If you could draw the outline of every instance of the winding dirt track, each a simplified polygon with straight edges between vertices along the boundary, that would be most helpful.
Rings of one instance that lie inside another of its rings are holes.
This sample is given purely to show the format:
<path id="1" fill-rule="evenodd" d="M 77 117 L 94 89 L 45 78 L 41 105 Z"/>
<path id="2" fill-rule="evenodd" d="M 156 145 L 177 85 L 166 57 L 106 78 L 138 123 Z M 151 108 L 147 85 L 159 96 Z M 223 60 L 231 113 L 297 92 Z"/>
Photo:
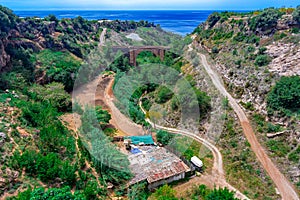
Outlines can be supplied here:
<path id="1" fill-rule="evenodd" d="M 201 61 L 205 69 L 216 87 L 223 95 L 227 97 L 232 108 L 233 108 L 239 119 L 245 135 L 247 139 L 250 144 L 252 149 L 263 166 L 271 178 L 274 182 L 283 200 L 299 200 L 297 193 L 292 185 L 286 178 L 279 170 L 271 160 L 268 156 L 263 148 L 258 141 L 248 119 L 245 113 L 238 104 L 232 96 L 227 92 L 220 79 L 218 75 L 213 71 L 211 67 L 208 63 L 205 55 L 198 53 L 199 57 L 201 57 Z"/>
<path id="2" fill-rule="evenodd" d="M 207 140 L 200 137 L 195 133 L 189 132 L 184 130 L 180 130 L 172 128 L 165 127 L 155 124 L 152 122 L 147 117 L 146 121 L 151 124 L 152 127 L 155 127 L 159 129 L 165 130 L 172 133 L 186 136 L 193 139 L 202 144 L 206 146 L 213 154 L 214 160 L 212 172 L 213 176 L 213 180 L 215 184 L 222 187 L 226 187 L 230 190 L 235 192 L 235 196 L 240 199 L 248 199 L 247 197 L 228 183 L 226 181 L 224 172 L 223 168 L 223 164 L 222 155 L 216 146 L 215 146 Z M 139 104 L 140 108 L 145 114 L 146 112 L 143 108 L 140 100 Z"/>
<path id="3" fill-rule="evenodd" d="M 238 116 L 245 134 L 253 150 L 261 163 L 272 179 L 276 185 L 281 195 L 284 200 L 298 200 L 299 198 L 296 192 L 290 182 L 280 172 L 267 155 L 262 147 L 259 143 L 255 135 L 248 119 L 244 112 L 229 93 L 226 90 L 219 78 L 217 74 L 215 73 L 207 62 L 205 55 L 198 53 L 201 58 L 202 64 L 212 80 L 214 84 L 222 94 L 228 98 L 230 104 Z M 248 199 L 247 197 L 226 182 L 224 174 L 222 156 L 218 149 L 212 144 L 208 141 L 192 133 L 186 131 L 163 127 L 156 125 L 156 127 L 169 131 L 173 133 L 184 135 L 194 139 L 199 142 L 203 144 L 212 151 L 214 158 L 213 173 L 216 173 L 218 178 L 215 180 L 217 185 L 224 185 L 230 189 L 236 192 L 236 197 L 243 199 Z M 107 86 L 104 93 L 104 98 L 106 103 L 110 108 L 112 115 L 113 120 L 113 124 L 119 129 L 126 133 L 140 132 L 140 127 L 128 120 L 115 106 L 113 102 L 114 97 L 113 96 L 111 88 L 113 83 L 112 79 Z M 98 79 L 85 86 L 86 91 L 83 88 L 84 93 L 78 96 L 84 95 L 85 97 L 81 99 L 86 99 L 87 96 L 85 95 L 92 93 L 94 98 L 87 98 L 90 99 L 95 99 L 94 95 L 99 82 L 98 83 L 99 79 Z M 100 46 L 104 45 L 104 38 L 106 31 L 105 29 L 101 34 L 100 41 Z M 125 127 L 130 127 L 129 130 L 124 130 Z M 153 125 L 153 123 L 149 120 L 147 121 Z"/>

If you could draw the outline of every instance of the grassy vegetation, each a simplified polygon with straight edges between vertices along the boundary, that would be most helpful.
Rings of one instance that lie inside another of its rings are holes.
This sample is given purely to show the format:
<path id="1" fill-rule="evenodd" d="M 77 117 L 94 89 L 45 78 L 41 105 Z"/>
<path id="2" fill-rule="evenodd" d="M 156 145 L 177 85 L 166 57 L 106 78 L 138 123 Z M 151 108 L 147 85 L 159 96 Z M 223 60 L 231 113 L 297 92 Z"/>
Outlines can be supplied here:
<path id="1" fill-rule="evenodd" d="M 282 77 L 276 84 L 269 93 L 267 97 L 267 101 L 269 110 L 270 115 L 271 114 L 275 111 L 278 111 L 286 115 L 288 115 L 299 114 L 300 110 L 300 77 L 298 76 L 293 76 L 291 77 Z"/>
<path id="2" fill-rule="evenodd" d="M 84 57 L 98 45 L 100 35 L 103 29 L 98 21 L 89 21 L 79 17 L 72 19 L 65 19 L 59 20 L 53 15 L 41 19 L 35 18 L 20 19 L 8 9 L 0 6 L 0 17 L 1 27 L 0 42 L 3 48 L 3 54 L 7 54 L 8 62 L 6 67 L 1 66 L 0 89 L 0 131 L 4 133 L 4 139 L 0 138 L 1 174 L 5 180 L 3 187 L 0 192 L 0 196 L 6 192 L 13 193 L 18 189 L 22 190 L 17 197 L 13 197 L 10 199 L 28 199 L 32 198 L 45 199 L 91 199 L 106 198 L 108 194 L 106 187 L 108 182 L 113 183 L 117 192 L 125 191 L 123 185 L 131 176 L 126 167 L 119 171 L 103 164 L 103 150 L 112 154 L 116 158 L 123 161 L 128 166 L 128 161 L 110 142 L 110 138 L 105 135 L 112 136 L 115 131 L 109 127 L 110 114 L 100 108 L 96 108 L 95 115 L 86 118 L 95 120 L 95 124 L 101 127 L 105 132 L 90 127 L 83 123 L 82 134 L 91 129 L 94 137 L 103 137 L 102 143 L 98 142 L 99 138 L 93 141 L 94 149 L 88 149 L 85 141 L 78 138 L 74 132 L 68 130 L 61 121 L 61 116 L 71 110 L 71 98 L 69 92 L 73 90 L 73 85 Z M 153 27 L 153 24 L 145 21 L 137 22 L 126 22 L 114 21 L 101 24 L 105 27 L 118 31 L 130 30 L 139 27 Z M 18 34 L 12 38 L 7 36 L 13 30 Z M 77 105 L 76 111 L 82 114 L 82 109 Z M 102 148 L 105 141 L 107 148 Z M 87 66 L 86 70 L 91 70 Z M 14 174 L 18 176 L 12 178 Z"/>
<path id="3" fill-rule="evenodd" d="M 213 190 L 209 189 L 204 185 L 198 185 L 200 186 L 195 186 L 195 187 L 189 195 L 188 199 L 195 200 L 211 200 L 216 199 L 229 200 L 238 200 L 238 199 L 234 197 L 234 192 L 229 191 L 227 188 L 223 188 L 215 189 L 217 188 L 211 189 Z M 166 185 L 165 185 L 161 187 L 154 193 L 150 196 L 149 200 L 179 200 L 175 196 L 176 191 L 171 188 L 170 186 Z"/>
<path id="4" fill-rule="evenodd" d="M 147 125 L 144 119 L 146 117 L 139 108 L 138 101 L 143 94 L 147 94 L 143 100 L 143 104 L 149 109 L 154 103 L 162 105 L 170 105 L 172 109 L 169 111 L 178 111 L 180 105 L 184 105 L 187 109 L 193 113 L 195 110 L 199 108 L 200 116 L 194 116 L 197 118 L 202 119 L 207 116 L 210 109 L 210 97 L 204 92 L 195 87 L 188 84 L 193 82 L 192 80 L 184 81 L 180 76 L 178 70 L 180 71 L 184 61 L 180 59 L 174 53 L 166 53 L 164 60 L 162 61 L 149 52 L 143 52 L 138 56 L 137 60 L 141 66 L 136 69 L 130 68 L 124 69 L 122 64 L 124 60 L 120 60 L 113 64 L 114 68 L 117 72 L 113 88 L 116 96 L 119 101 L 117 103 L 118 108 L 135 122 L 140 124 Z M 182 82 L 176 84 L 179 79 Z M 177 94 L 174 94 L 173 91 L 177 91 Z M 164 64 L 167 66 L 160 65 L 158 64 Z"/>
<path id="5" fill-rule="evenodd" d="M 29 96 L 22 94 L 18 91 L 18 99 L 11 94 L 1 94 L 1 104 L 0 109 L 7 107 L 14 107 L 18 112 L 14 115 L 6 115 L 4 119 L 0 124 L 1 131 L 5 131 L 18 145 L 12 148 L 8 142 L 1 146 L 1 155 L 6 157 L 1 163 L 2 167 L 12 170 L 25 172 L 24 176 L 19 177 L 19 182 L 13 182 L 11 186 L 15 191 L 20 185 L 25 189 L 34 184 L 35 181 L 40 182 L 36 186 L 41 188 L 41 182 L 49 187 L 63 187 L 68 186 L 71 188 L 76 188 L 75 196 L 80 193 L 87 199 L 94 198 L 98 195 L 106 195 L 106 191 L 104 191 L 96 184 L 91 184 L 96 182 L 96 178 L 85 169 L 84 158 L 75 148 L 75 139 L 72 133 L 65 128 L 59 119 L 60 114 L 57 110 L 50 102 L 34 100 Z M 43 188 L 34 190 L 30 189 L 21 194 L 15 199 L 26 199 L 28 196 L 49 195 L 49 193 L 43 193 Z M 10 124 L 12 130 L 10 134 L 6 129 L 1 129 L 2 125 L 6 120 L 11 123 L 13 121 L 14 123 Z M 64 189 L 64 192 L 54 189 L 52 195 L 63 195 L 60 193 L 68 193 L 69 189 Z M 26 130 L 26 136 L 16 130 L 18 126 Z M 12 98 L 8 106 L 7 99 L 8 97 Z"/>
<path id="6" fill-rule="evenodd" d="M 81 60 L 77 58 L 73 55 L 68 52 L 54 51 L 46 49 L 40 52 L 34 56 L 34 60 L 35 60 L 37 65 L 40 66 L 39 70 L 37 73 L 42 77 L 44 72 L 47 76 L 43 78 L 46 82 L 58 82 L 63 83 L 64 86 L 67 91 L 72 91 L 75 79 L 76 79 L 77 75 L 77 73 L 81 65 Z"/>
<path id="7" fill-rule="evenodd" d="M 203 145 L 196 141 L 188 137 L 169 133 L 167 131 L 159 130 L 157 133 L 156 138 L 157 136 L 157 141 L 164 145 L 167 145 L 176 151 L 180 153 L 183 157 L 189 161 L 193 156 L 196 156 L 203 160 L 204 166 L 204 170 L 210 170 L 212 166 L 212 162 L 213 156 L 211 152 Z"/>
<path id="8" fill-rule="evenodd" d="M 225 132 L 221 136 L 219 143 L 222 148 L 222 153 L 224 161 L 224 166 L 226 173 L 226 177 L 229 182 L 236 187 L 242 192 L 252 199 L 272 199 L 277 197 L 275 192 L 275 188 L 271 180 L 267 175 L 256 159 L 247 140 L 242 136 L 242 131 L 231 115 L 230 113 L 225 116 Z"/>

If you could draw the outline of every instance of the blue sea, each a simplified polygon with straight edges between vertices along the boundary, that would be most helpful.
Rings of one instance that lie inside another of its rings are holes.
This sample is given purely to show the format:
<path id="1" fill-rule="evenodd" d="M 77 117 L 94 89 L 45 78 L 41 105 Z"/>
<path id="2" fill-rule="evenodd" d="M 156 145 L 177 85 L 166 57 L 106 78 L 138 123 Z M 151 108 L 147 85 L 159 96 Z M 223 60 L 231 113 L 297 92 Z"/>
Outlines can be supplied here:
<path id="1" fill-rule="evenodd" d="M 160 10 L 152 11 L 148 10 L 144 11 L 123 11 L 125 10 L 117 11 L 97 11 L 77 10 L 73 11 L 69 10 L 61 10 L 57 11 L 49 10 L 43 11 L 14 11 L 20 17 L 38 17 L 42 18 L 47 16 L 50 14 L 54 14 L 58 19 L 65 18 L 74 18 L 78 16 L 81 16 L 86 19 L 91 20 L 107 19 L 112 20 L 118 19 L 121 20 L 131 20 L 138 21 L 143 20 L 151 22 L 158 24 L 165 30 L 173 32 L 181 35 L 185 35 L 191 33 L 200 23 L 204 22 L 207 18 L 213 11 L 204 11 L 180 10 L 164 11 Z"/>

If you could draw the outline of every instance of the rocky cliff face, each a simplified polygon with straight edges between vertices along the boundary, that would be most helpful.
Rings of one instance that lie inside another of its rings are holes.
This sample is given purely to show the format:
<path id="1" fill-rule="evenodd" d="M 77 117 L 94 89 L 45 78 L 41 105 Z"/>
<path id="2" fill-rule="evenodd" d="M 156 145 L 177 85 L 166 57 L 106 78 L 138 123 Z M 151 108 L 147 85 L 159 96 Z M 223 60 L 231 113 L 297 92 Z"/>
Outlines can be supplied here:
<path id="1" fill-rule="evenodd" d="M 121 21 L 117 20 L 113 21 L 90 21 L 86 20 L 81 17 L 78 17 L 74 19 L 65 19 L 59 20 L 54 16 L 48 16 L 43 19 L 37 18 L 27 18 L 23 19 L 19 18 L 10 10 L 0 6 L 0 65 L 0 71 L 9 66 L 9 65 L 16 54 L 20 54 L 24 50 L 28 50 L 36 52 L 46 48 L 59 51 L 64 49 L 69 51 L 78 57 L 82 58 L 92 49 L 98 46 L 99 38 L 103 27 L 106 27 L 116 31 L 124 31 L 134 29 L 138 27 L 155 27 L 155 25 L 146 21 L 136 22 Z"/>
<path id="2" fill-rule="evenodd" d="M 223 13 L 216 17 L 210 17 L 208 21 L 198 27 L 195 31 L 196 37 L 195 42 L 199 44 L 199 47 L 211 54 L 212 61 L 216 66 L 218 71 L 222 76 L 227 88 L 253 119 L 252 120 L 261 141 L 266 147 L 270 155 L 275 161 L 279 167 L 296 186 L 300 191 L 300 173 L 299 160 L 292 158 L 293 155 L 299 154 L 300 130 L 300 125 L 297 117 L 281 116 L 268 112 L 266 98 L 271 89 L 282 76 L 300 76 L 300 25 L 298 19 L 300 20 L 299 11 L 292 14 L 275 13 L 278 12 L 273 10 L 259 13 L 245 14 Z M 286 154 L 279 156 L 274 153 L 277 148 L 281 151 L 286 150 Z M 258 121 L 253 118 L 258 116 L 262 116 Z M 281 131 L 271 129 L 275 127 L 279 128 Z M 266 130 L 261 131 L 262 125 Z M 259 125 L 255 123 L 263 123 Z"/>
<path id="3" fill-rule="evenodd" d="M 6 64 L 8 64 L 10 60 L 10 56 L 6 53 L 5 48 L 4 41 L 0 40 L 0 72 L 2 68 L 6 66 L 8 65 Z"/>
<path id="4" fill-rule="evenodd" d="M 274 43 L 267 46 L 267 53 L 272 57 L 272 61 L 268 66 L 269 70 L 272 72 L 281 76 L 287 76 L 300 75 L 300 50 L 299 45 L 291 43 L 287 43 L 275 42 Z"/>
<path id="5" fill-rule="evenodd" d="M 232 91 L 236 98 L 245 103 L 249 102 L 258 110 L 266 115 L 265 97 L 273 84 L 282 76 L 300 75 L 300 66 L 299 62 L 300 58 L 300 32 L 296 32 L 300 27 L 291 14 L 285 14 L 273 20 L 274 26 L 270 26 L 268 29 L 258 23 L 254 23 L 257 16 L 251 14 L 241 15 L 230 13 L 221 14 L 217 19 L 212 17 L 208 18 L 208 21 L 199 26 L 196 40 L 206 51 L 210 52 L 214 60 L 219 71 L 223 76 L 225 82 L 228 86 L 228 89 Z M 267 48 L 263 52 L 261 48 Z M 270 18 L 265 17 L 267 21 Z M 264 61 L 261 61 L 266 63 L 261 63 L 260 59 Z M 295 28 L 295 33 L 292 32 Z"/>

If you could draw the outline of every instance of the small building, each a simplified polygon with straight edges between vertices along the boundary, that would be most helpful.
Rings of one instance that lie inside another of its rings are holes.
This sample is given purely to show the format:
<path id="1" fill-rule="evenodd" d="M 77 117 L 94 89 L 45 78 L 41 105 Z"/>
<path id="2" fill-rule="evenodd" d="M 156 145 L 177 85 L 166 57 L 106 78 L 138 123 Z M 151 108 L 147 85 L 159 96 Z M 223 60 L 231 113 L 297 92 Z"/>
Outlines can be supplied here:
<path id="1" fill-rule="evenodd" d="M 166 184 L 185 178 L 187 172 L 190 172 L 190 168 L 178 157 L 174 154 L 166 149 L 162 147 L 152 146 L 140 146 L 133 149 L 131 153 L 128 157 L 130 162 L 130 168 L 133 174 L 134 174 L 134 178 L 129 182 L 129 186 L 139 183 L 143 181 L 147 181 L 149 190 L 152 190 L 157 187 L 161 185 Z"/>
<path id="2" fill-rule="evenodd" d="M 141 136 L 124 136 L 124 141 L 129 140 L 131 141 L 131 144 L 143 146 L 144 145 L 153 145 L 155 144 L 153 139 L 151 135 L 145 135 Z"/>

